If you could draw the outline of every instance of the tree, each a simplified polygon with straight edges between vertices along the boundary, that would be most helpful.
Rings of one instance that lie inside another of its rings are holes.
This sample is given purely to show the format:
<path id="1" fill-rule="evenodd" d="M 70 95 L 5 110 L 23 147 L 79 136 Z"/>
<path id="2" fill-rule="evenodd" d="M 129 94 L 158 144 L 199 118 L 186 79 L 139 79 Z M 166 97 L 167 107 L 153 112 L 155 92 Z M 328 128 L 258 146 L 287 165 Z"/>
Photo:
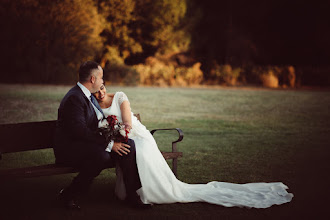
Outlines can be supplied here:
<path id="1" fill-rule="evenodd" d="M 7 73 L 11 73 L 17 76 L 17 80 L 13 79 L 5 79 L 9 81 L 32 82 L 36 83 L 65 82 L 77 80 L 76 73 L 79 66 L 82 61 L 94 58 L 101 50 L 103 45 L 103 41 L 99 34 L 104 28 L 104 21 L 102 16 L 98 15 L 96 6 L 93 0 L 50 0 L 46 1 L 28 0 L 8 1 L 3 2 L 0 7 L 1 16 L 0 20 L 4 23 L 4 35 L 1 36 L 1 43 L 7 52 L 5 58 L 1 60 L 7 68 L 3 71 Z"/>
<path id="2" fill-rule="evenodd" d="M 150 34 L 152 40 L 149 43 L 153 46 L 159 48 L 158 53 L 177 52 L 185 48 L 180 48 L 181 44 L 186 45 L 182 41 L 187 40 L 184 33 L 180 28 L 181 23 L 185 15 L 187 8 L 186 1 L 159 0 L 154 2 L 152 5 L 148 19 L 150 22 L 152 28 Z"/>
<path id="3" fill-rule="evenodd" d="M 106 38 L 105 45 L 105 49 L 104 53 L 103 58 L 113 63 L 123 63 L 126 58 L 133 54 L 142 52 L 142 48 L 140 43 L 135 40 L 132 36 L 133 32 L 136 32 L 135 28 L 132 25 L 136 19 L 136 15 L 134 14 L 135 6 L 135 0 L 112 0 L 110 1 L 102 0 L 97 1 L 99 12 L 103 15 L 107 22 L 102 34 Z"/>

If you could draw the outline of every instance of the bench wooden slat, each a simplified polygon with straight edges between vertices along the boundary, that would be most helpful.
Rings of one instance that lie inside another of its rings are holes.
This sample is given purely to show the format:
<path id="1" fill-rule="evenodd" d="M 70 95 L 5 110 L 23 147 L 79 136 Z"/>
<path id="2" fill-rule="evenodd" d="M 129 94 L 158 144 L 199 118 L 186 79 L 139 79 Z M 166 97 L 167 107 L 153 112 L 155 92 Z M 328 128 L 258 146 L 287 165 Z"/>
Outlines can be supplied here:
<path id="1" fill-rule="evenodd" d="M 78 170 L 71 167 L 57 166 L 59 165 L 53 164 L 49 164 L 45 165 L 35 166 L 32 167 L 16 168 L 0 170 L 0 177 L 1 177 L 6 180 L 14 178 L 25 178 L 36 177 L 54 175 L 60 174 L 73 173 L 78 172 Z"/>
<path id="2" fill-rule="evenodd" d="M 178 158 L 183 156 L 183 153 L 181 152 L 162 152 L 163 157 L 166 159 L 171 159 Z"/>
<path id="3" fill-rule="evenodd" d="M 56 120 L 51 121 L 33 122 L 24 123 L 10 124 L 0 124 L 0 153 L 8 153 L 17 152 L 47 148 L 51 148 L 53 140 L 54 133 L 56 126 Z"/>
<path id="4" fill-rule="evenodd" d="M 28 178 L 45 176 L 54 175 L 73 173 L 79 172 L 78 171 L 78 169 L 75 169 L 71 167 L 57 165 L 55 164 L 46 164 L 48 165 L 43 165 L 30 167 L 18 168 L 5 169 L 1 170 L 0 168 L 0 179 L 24 178 Z M 163 155 L 165 159 L 172 159 L 180 157 L 182 157 L 182 152 L 162 152 L 162 156 Z"/>
<path id="5" fill-rule="evenodd" d="M 51 121 L 29 122 L 24 123 L 8 124 L 0 124 L 0 153 L 11 153 L 25 151 L 52 148 L 53 143 L 53 139 L 56 127 L 57 120 L 53 120 Z M 134 114 L 139 120 L 140 120 L 140 114 Z"/>

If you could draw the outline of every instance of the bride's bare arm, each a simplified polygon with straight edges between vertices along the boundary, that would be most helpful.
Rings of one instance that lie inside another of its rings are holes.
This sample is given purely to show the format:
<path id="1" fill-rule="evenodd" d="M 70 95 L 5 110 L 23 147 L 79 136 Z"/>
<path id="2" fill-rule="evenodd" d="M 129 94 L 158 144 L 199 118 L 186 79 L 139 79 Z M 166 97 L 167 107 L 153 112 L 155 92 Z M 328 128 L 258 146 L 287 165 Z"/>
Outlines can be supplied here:
<path id="1" fill-rule="evenodd" d="M 132 125 L 131 110 L 129 101 L 125 100 L 126 101 L 123 101 L 120 107 L 121 111 L 122 117 L 123 122 L 129 130 L 132 128 Z"/>

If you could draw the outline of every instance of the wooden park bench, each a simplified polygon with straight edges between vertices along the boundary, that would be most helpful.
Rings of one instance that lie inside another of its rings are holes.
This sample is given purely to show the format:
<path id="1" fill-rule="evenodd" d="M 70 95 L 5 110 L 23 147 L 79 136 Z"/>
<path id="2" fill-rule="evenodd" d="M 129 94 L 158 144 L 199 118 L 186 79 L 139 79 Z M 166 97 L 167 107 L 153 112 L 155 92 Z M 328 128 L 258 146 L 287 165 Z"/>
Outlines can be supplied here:
<path id="1" fill-rule="evenodd" d="M 56 126 L 56 120 L 51 121 L 31 122 L 26 123 L 8 124 L 0 124 L 0 158 L 2 160 L 3 154 L 42 149 L 52 148 L 53 138 Z M 78 172 L 78 170 L 71 167 L 58 165 L 54 163 L 20 168 L 2 169 L 0 166 L 0 181 L 10 178 L 21 178 L 36 177 L 54 175 L 72 173 Z M 175 175 L 177 175 L 177 161 L 179 157 L 182 157 L 182 152 L 178 152 L 177 149 L 176 143 L 182 141 L 183 137 L 183 133 L 181 129 L 177 128 L 173 128 L 169 129 L 156 129 L 151 131 L 152 134 L 157 131 L 164 130 L 175 130 L 178 132 L 179 136 L 177 140 L 172 142 L 172 152 L 162 152 L 165 159 L 172 159 L 172 170 Z M 136 114 L 137 117 L 140 121 L 140 115 Z"/>

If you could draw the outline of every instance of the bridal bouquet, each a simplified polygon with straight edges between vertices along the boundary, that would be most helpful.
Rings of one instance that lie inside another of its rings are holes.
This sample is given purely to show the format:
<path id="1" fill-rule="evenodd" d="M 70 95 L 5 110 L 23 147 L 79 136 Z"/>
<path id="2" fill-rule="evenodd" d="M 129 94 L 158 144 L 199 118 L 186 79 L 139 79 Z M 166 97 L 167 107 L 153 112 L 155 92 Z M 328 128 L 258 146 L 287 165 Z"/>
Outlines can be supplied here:
<path id="1" fill-rule="evenodd" d="M 116 142 L 127 142 L 128 140 L 128 138 L 129 130 L 128 130 L 126 125 L 119 122 L 116 116 L 115 115 L 111 115 L 106 118 L 101 120 L 99 123 L 99 131 L 105 138 L 108 143 L 112 140 Z"/>

